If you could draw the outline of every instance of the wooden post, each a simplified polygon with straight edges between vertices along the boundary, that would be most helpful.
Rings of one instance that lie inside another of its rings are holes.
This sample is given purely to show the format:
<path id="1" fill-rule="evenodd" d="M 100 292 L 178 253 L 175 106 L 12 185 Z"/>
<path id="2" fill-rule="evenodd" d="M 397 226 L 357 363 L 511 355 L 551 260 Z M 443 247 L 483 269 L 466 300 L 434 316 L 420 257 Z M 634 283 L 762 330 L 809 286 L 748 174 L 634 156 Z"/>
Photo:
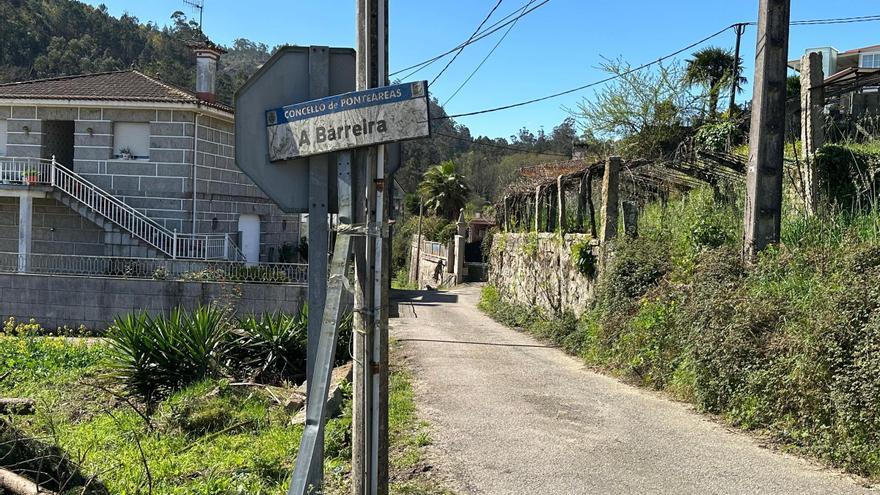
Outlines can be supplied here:
<path id="1" fill-rule="evenodd" d="M 732 79 L 735 83 L 731 85 L 729 108 L 728 113 L 729 117 L 732 117 L 734 111 L 736 98 L 737 86 L 736 81 L 740 78 L 739 69 L 740 50 L 741 44 L 741 39 L 747 25 L 744 23 L 738 23 L 733 26 L 736 34 L 735 52 L 734 59 L 734 65 L 732 73 L 733 75 Z"/>
<path id="2" fill-rule="evenodd" d="M 535 191 L 535 210 L 534 208 L 535 215 L 534 222 L 535 232 L 540 232 L 541 224 L 541 206 L 542 186 L 538 185 Z"/>
<path id="3" fill-rule="evenodd" d="M 802 160 L 801 185 L 806 215 L 814 215 L 818 208 L 818 172 L 815 157 L 816 150 L 823 145 L 825 140 L 823 111 L 824 107 L 824 77 L 822 63 L 822 53 L 814 52 L 802 56 L 801 63 L 801 155 Z"/>
<path id="4" fill-rule="evenodd" d="M 619 174 L 621 162 L 621 157 L 609 157 L 605 166 L 603 181 L 602 226 L 600 239 L 603 246 L 617 237 L 619 206 L 618 208 L 619 194 Z"/>
<path id="5" fill-rule="evenodd" d="M 588 173 L 584 172 L 579 179 L 578 184 L 576 214 L 577 233 L 584 232 L 584 224 L 586 204 L 586 197 L 585 184 Z"/>
<path id="6" fill-rule="evenodd" d="M 748 261 L 770 244 L 778 242 L 780 233 L 782 197 L 787 60 L 790 14 L 790 0 L 759 0 L 759 13 L 750 139 L 750 148 L 746 184 L 746 200 L 744 216 L 744 234 L 743 257 Z"/>
<path id="7" fill-rule="evenodd" d="M 586 190 L 585 201 L 588 207 L 590 226 L 590 233 L 592 238 L 594 239 L 598 238 L 596 216 L 592 196 L 592 186 L 594 174 L 594 169 L 590 168 L 587 173 L 586 182 Z"/>
<path id="8" fill-rule="evenodd" d="M 566 224 L 565 193 L 563 180 L 563 176 L 561 175 L 557 177 L 557 211 L 557 228 L 561 233 L 565 233 L 566 229 Z"/>
<path id="9" fill-rule="evenodd" d="M 638 204 L 634 201 L 622 201 L 623 210 L 624 230 L 625 235 L 630 238 L 636 238 L 638 235 L 638 223 L 639 211 Z"/>

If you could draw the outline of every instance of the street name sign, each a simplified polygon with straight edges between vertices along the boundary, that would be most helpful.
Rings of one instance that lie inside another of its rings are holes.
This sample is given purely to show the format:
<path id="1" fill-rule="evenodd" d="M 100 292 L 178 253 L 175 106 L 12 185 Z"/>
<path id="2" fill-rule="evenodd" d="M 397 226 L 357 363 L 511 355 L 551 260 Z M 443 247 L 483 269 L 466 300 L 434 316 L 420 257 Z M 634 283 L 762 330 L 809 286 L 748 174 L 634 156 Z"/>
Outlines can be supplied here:
<path id="1" fill-rule="evenodd" d="M 337 157 L 331 155 L 271 161 L 266 132 L 266 110 L 294 103 L 303 102 L 330 95 L 347 93 L 356 90 L 356 52 L 350 48 L 310 47 L 288 46 L 281 48 L 237 91 L 235 101 L 235 152 L 237 165 L 245 173 L 286 213 L 309 213 L 313 205 L 326 205 L 331 213 L 336 213 L 336 180 L 329 180 L 321 187 L 325 200 L 310 201 L 310 192 L 315 186 L 310 184 L 310 170 L 322 167 L 327 169 L 327 176 L 335 178 Z M 323 91 L 313 92 L 313 87 L 319 87 Z M 316 159 L 324 164 L 311 163 Z"/>
<path id="2" fill-rule="evenodd" d="M 427 85 L 426 80 L 342 94 L 286 106 L 266 111 L 266 127 L 270 162 L 278 161 L 422 137 L 430 136 L 430 124 Z"/>

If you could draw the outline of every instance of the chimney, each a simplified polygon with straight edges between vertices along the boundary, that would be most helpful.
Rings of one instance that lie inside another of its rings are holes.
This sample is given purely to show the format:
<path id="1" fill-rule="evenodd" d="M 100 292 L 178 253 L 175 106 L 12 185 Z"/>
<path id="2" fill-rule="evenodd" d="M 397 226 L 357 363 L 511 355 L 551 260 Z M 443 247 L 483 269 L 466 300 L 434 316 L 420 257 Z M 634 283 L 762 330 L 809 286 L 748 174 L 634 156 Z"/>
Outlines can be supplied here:
<path id="1" fill-rule="evenodd" d="M 220 47 L 208 40 L 190 43 L 189 45 L 196 55 L 196 94 L 199 99 L 209 102 L 216 102 L 216 82 L 217 64 L 221 55 L 227 52 Z"/>

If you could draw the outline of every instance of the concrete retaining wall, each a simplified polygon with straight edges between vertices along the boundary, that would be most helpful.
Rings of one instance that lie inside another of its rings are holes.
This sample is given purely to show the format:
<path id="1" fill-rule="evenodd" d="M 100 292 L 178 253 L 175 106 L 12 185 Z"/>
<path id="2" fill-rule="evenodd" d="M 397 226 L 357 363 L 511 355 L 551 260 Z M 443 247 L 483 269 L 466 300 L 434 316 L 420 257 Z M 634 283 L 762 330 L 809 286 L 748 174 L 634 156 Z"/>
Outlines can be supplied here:
<path id="1" fill-rule="evenodd" d="M 595 279 L 582 274 L 572 263 L 572 244 L 590 240 L 590 236 L 582 234 L 567 234 L 560 238 L 558 234 L 548 233 L 532 234 L 502 233 L 495 236 L 490 257 L 489 282 L 497 287 L 506 302 L 534 306 L 549 312 L 571 311 L 578 316 L 588 308 L 593 299 Z M 598 254 L 598 248 L 593 247 L 594 254 Z"/>
<path id="2" fill-rule="evenodd" d="M 112 323 L 114 317 L 145 309 L 152 314 L 165 313 L 178 306 L 191 309 L 214 302 L 233 306 L 239 314 L 274 312 L 281 311 L 294 312 L 306 301 L 307 287 L 264 284 L 234 284 L 210 282 L 188 282 L 149 280 L 136 280 L 67 276 L 51 276 L 20 274 L 0 274 L 0 317 L 4 321 L 12 316 L 21 321 L 32 318 L 45 327 L 54 328 L 65 325 L 74 329 L 82 324 L 89 328 L 102 329 Z"/>

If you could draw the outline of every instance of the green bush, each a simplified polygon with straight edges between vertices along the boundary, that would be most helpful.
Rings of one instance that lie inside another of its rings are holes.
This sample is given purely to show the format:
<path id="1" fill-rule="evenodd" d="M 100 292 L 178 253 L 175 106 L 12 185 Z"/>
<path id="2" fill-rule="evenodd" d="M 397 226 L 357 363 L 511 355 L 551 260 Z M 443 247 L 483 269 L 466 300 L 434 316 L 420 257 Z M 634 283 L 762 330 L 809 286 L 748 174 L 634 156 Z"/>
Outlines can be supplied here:
<path id="1" fill-rule="evenodd" d="M 132 314 L 117 318 L 107 336 L 111 376 L 119 380 L 151 406 L 163 396 L 190 383 L 207 378 L 220 376 L 228 358 L 231 326 L 224 313 L 212 307 L 203 307 L 191 313 L 176 308 L 167 316 L 152 317 L 146 313 Z"/>
<path id="2" fill-rule="evenodd" d="M 880 152 L 864 146 L 837 144 L 826 144 L 817 150 L 815 158 L 818 174 L 820 195 L 831 205 L 845 211 L 858 210 L 865 210 L 875 206 L 880 188 Z"/>
<path id="3" fill-rule="evenodd" d="M 703 149 L 715 152 L 722 152 L 727 150 L 728 141 L 733 145 L 739 144 L 744 139 L 744 134 L 736 122 L 729 120 L 721 120 L 719 121 L 705 124 L 699 127 L 695 135 L 695 142 Z"/>
<path id="4" fill-rule="evenodd" d="M 577 269 L 579 273 L 589 278 L 595 277 L 598 260 L 593 253 L 593 247 L 589 239 L 583 239 L 572 244 L 571 249 L 571 259 L 572 263 Z"/>
<path id="5" fill-rule="evenodd" d="M 247 377 L 252 381 L 265 382 L 276 382 L 286 378 L 303 379 L 305 370 L 303 358 L 307 353 L 308 308 L 304 305 L 298 315 L 291 315 L 280 313 L 265 315 L 261 318 L 251 315 L 239 320 L 236 327 L 232 332 L 233 337 L 231 352 L 235 359 L 253 376 Z"/>

